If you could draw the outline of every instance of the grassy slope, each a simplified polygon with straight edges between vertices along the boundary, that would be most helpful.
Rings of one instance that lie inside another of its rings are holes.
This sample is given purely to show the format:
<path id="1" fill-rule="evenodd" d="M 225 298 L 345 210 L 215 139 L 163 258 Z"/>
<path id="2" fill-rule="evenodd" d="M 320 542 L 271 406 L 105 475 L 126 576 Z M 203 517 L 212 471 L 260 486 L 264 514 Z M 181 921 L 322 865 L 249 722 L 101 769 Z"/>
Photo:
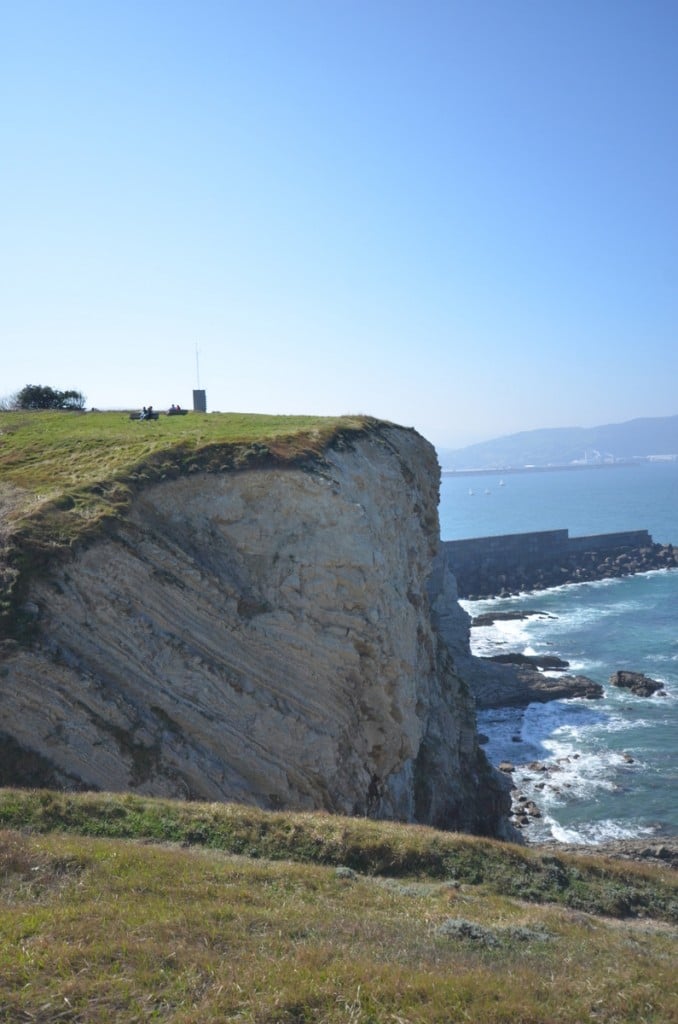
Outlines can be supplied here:
<path id="1" fill-rule="evenodd" d="M 0 797 L 0 1021 L 75 1021 L 268 1022 L 452 1022 L 667 1022 L 678 1018 L 675 978 L 676 929 L 656 919 L 677 919 L 676 878 L 671 872 L 586 858 L 558 858 L 471 837 L 438 833 L 431 829 L 317 815 L 271 814 L 233 805 L 191 805 L 126 796 L 62 794 L 5 790 Z M 627 919 L 591 915 L 596 908 Z"/>
<path id="2" fill-rule="evenodd" d="M 11 617 L 32 573 L 43 571 L 47 563 L 78 541 L 97 533 L 124 513 L 135 490 L 147 483 L 201 469 L 218 472 L 271 463 L 298 464 L 318 460 L 327 446 L 369 429 L 373 421 L 360 417 L 271 416 L 231 414 L 191 414 L 148 422 L 131 421 L 126 413 L 0 412 L 0 617 L 5 612 L 5 624 L 10 630 L 18 624 Z"/>

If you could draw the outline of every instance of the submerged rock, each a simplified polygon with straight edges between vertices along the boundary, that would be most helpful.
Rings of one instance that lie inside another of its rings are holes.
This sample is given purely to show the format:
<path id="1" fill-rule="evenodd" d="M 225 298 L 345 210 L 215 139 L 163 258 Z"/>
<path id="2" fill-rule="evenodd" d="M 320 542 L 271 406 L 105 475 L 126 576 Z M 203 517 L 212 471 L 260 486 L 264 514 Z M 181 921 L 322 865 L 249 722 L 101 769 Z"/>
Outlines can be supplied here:
<path id="1" fill-rule="evenodd" d="M 569 667 L 569 662 L 554 655 L 528 655 L 517 653 L 505 653 L 489 656 L 486 660 L 502 664 L 512 664 L 531 667 L 545 670 L 556 671 L 563 670 Z"/>
<path id="2" fill-rule="evenodd" d="M 523 610 L 519 611 L 499 611 L 482 613 L 472 619 L 471 625 L 475 627 L 491 625 L 495 622 L 500 621 L 511 621 L 516 620 L 521 621 L 531 617 L 548 618 L 553 619 L 556 617 L 543 611 L 533 610 Z"/>

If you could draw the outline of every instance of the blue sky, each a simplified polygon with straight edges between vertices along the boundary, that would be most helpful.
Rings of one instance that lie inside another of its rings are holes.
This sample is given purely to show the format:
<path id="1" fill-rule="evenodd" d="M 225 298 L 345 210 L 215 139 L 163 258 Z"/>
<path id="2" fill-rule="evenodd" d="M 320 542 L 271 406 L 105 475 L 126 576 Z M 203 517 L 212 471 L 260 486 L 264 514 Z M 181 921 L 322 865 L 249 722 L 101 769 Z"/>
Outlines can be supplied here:
<path id="1" fill-rule="evenodd" d="M 548 426 L 588 425 L 678 413 L 678 125 L 678 3 L 647 0 L 391 0 L 111 0 L 0 0 L 0 347 L 0 397 L 31 383 L 80 389 L 97 408 L 190 405 L 198 369 L 210 410 L 320 414 L 367 413 L 415 427 L 440 447 L 454 447 L 513 432 Z"/>

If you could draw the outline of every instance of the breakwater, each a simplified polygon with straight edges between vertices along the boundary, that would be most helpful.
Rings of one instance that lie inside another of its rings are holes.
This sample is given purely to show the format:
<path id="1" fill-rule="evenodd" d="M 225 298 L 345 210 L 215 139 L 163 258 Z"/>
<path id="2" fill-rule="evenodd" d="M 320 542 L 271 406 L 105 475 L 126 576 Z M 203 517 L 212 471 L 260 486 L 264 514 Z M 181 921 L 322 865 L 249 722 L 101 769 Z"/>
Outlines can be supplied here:
<path id="1" fill-rule="evenodd" d="M 459 597 L 469 599 L 511 595 L 520 591 L 538 590 L 569 583 L 617 577 L 660 568 L 678 567 L 678 559 L 672 545 L 655 544 L 647 529 L 587 536 L 570 537 L 567 529 L 554 530 L 484 537 L 442 542 L 447 562 L 457 581 Z"/>

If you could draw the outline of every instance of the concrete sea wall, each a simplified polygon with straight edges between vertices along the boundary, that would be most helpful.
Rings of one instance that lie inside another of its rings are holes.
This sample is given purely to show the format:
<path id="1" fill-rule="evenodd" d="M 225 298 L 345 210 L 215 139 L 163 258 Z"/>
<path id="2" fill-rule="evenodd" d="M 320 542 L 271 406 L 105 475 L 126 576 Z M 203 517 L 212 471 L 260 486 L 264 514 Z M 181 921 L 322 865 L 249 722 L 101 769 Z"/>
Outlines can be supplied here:
<path id="1" fill-rule="evenodd" d="M 519 591 L 539 589 L 570 583 L 626 575 L 658 568 L 675 567 L 678 563 L 672 545 L 655 544 L 647 530 L 639 530 L 587 536 L 570 537 L 567 529 L 465 539 L 443 543 L 447 564 L 456 578 L 460 598 L 469 598 L 505 595 Z"/>

